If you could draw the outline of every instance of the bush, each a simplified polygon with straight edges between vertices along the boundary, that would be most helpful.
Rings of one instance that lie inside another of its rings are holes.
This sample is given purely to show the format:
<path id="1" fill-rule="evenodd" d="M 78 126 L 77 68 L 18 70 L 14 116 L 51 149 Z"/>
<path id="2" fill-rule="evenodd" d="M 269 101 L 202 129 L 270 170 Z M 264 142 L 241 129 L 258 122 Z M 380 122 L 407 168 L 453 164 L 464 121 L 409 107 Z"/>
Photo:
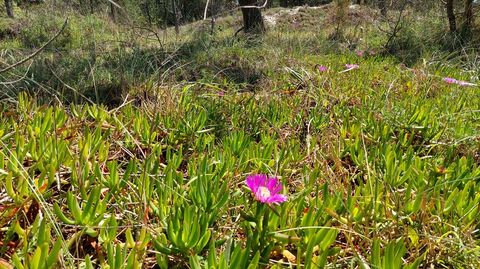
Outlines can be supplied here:
<path id="1" fill-rule="evenodd" d="M 422 57 L 423 47 L 422 39 L 417 34 L 412 27 L 408 27 L 409 22 L 403 22 L 400 29 L 396 35 L 386 44 L 385 48 L 388 54 L 393 55 L 400 61 L 410 66 L 416 63 L 418 59 Z"/>
<path id="2" fill-rule="evenodd" d="M 22 29 L 20 34 L 20 38 L 26 47 L 31 48 L 37 48 L 43 45 L 49 40 L 59 31 L 62 26 L 64 22 L 63 18 L 60 18 L 53 15 L 48 15 L 44 14 L 44 16 L 35 16 L 29 20 L 28 24 L 29 26 Z M 50 44 L 50 47 L 57 48 L 66 48 L 71 45 L 73 40 L 72 35 L 72 30 L 70 25 L 67 25 L 63 32 Z"/>

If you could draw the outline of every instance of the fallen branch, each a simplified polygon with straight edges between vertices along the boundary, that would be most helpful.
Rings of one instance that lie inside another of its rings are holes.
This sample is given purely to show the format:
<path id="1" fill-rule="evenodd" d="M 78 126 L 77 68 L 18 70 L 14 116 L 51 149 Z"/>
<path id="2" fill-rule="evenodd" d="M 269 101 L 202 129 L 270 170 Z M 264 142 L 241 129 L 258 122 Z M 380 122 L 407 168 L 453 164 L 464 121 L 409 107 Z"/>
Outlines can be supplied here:
<path id="1" fill-rule="evenodd" d="M 16 63 L 5 68 L 1 70 L 0 69 L 0 74 L 11 70 L 20 65 L 30 60 L 36 56 L 41 52 L 57 38 L 64 30 L 65 29 L 68 22 L 68 18 L 66 18 L 64 23 L 61 29 L 49 40 L 37 50 L 33 53 L 25 58 Z"/>
<path id="2" fill-rule="evenodd" d="M 204 11 L 204 16 L 203 20 L 206 20 L 207 18 L 207 13 L 210 1 L 211 0 L 207 0 L 206 5 Z"/>
<path id="3" fill-rule="evenodd" d="M 235 8 L 224 11 L 216 15 L 221 15 L 239 9 L 262 9 L 266 8 L 268 4 L 268 0 L 264 0 L 266 1 L 260 6 L 240 6 L 240 5 L 235 7 Z M 207 14 L 208 8 L 210 4 L 210 0 L 207 0 L 207 2 L 204 11 L 204 16 L 203 20 L 207 20 Z"/>
<path id="4" fill-rule="evenodd" d="M 239 6 L 236 8 L 245 9 L 261 9 L 265 8 L 268 4 L 268 0 L 265 0 L 264 4 L 261 6 Z"/>

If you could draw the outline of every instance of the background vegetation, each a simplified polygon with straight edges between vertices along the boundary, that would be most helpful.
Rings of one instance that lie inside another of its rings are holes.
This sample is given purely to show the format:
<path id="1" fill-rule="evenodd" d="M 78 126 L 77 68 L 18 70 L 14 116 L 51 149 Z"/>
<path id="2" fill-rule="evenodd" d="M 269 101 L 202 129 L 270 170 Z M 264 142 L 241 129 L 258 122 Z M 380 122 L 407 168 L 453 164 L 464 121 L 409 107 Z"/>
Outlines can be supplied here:
<path id="1" fill-rule="evenodd" d="M 241 11 L 233 1 L 211 1 L 205 13 L 206 1 L 159 0 L 131 1 L 5 1 L 0 24 L 0 268 L 326 268 L 479 268 L 480 188 L 480 124 L 478 7 L 471 1 L 272 1 L 261 9 L 265 31 L 241 32 L 245 22 Z M 279 178 L 289 201 L 269 207 L 256 201 L 244 182 L 247 176 L 261 173 Z"/>

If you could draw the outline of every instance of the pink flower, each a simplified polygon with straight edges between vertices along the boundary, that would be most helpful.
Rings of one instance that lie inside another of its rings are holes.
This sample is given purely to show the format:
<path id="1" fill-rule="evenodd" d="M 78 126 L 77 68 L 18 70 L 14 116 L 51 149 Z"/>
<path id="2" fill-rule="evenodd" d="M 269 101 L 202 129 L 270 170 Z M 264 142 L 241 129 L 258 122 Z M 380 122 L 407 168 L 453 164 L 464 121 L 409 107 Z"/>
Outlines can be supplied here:
<path id="1" fill-rule="evenodd" d="M 320 72 L 324 72 L 328 71 L 328 67 L 321 65 L 319 67 L 318 65 L 318 69 Z"/>
<path id="2" fill-rule="evenodd" d="M 359 57 L 363 57 L 364 53 L 364 51 L 358 50 L 357 52 L 356 50 L 356 55 Z"/>
<path id="3" fill-rule="evenodd" d="M 448 77 L 444 77 L 446 78 L 443 78 L 443 81 L 449 84 L 456 84 L 462 86 L 476 86 L 476 84 L 464 81 L 462 81 L 452 78 Z"/>
<path id="4" fill-rule="evenodd" d="M 458 81 L 457 80 L 453 78 L 446 77 L 442 79 L 444 80 L 444 81 L 449 84 L 456 84 Z"/>
<path id="5" fill-rule="evenodd" d="M 280 194 L 282 187 L 282 183 L 276 178 L 269 178 L 265 175 L 261 174 L 253 175 L 247 177 L 245 182 L 255 196 L 255 199 L 262 203 L 272 204 L 279 204 L 283 202 L 287 201 L 287 196 Z"/>
<path id="6" fill-rule="evenodd" d="M 345 67 L 350 70 L 359 68 L 359 65 L 357 64 L 346 64 Z"/>
<path id="7" fill-rule="evenodd" d="M 464 81 L 458 81 L 458 85 L 463 86 L 476 86 L 476 84 Z"/>

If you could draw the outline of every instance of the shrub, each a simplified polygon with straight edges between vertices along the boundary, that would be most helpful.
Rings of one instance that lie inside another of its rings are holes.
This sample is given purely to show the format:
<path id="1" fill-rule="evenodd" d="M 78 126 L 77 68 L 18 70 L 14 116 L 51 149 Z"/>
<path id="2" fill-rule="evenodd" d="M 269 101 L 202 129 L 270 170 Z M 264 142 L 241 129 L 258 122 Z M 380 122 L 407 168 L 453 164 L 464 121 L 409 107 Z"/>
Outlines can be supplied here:
<path id="1" fill-rule="evenodd" d="M 386 44 L 385 48 L 388 54 L 394 55 L 400 61 L 410 66 L 416 63 L 418 59 L 422 57 L 423 47 L 422 40 L 417 34 L 412 27 L 408 27 L 409 22 L 404 21 L 400 27 L 401 27 L 397 34 L 391 38 L 391 40 Z"/>
<path id="2" fill-rule="evenodd" d="M 34 16 L 30 18 L 28 23 L 29 27 L 25 27 L 21 30 L 20 37 L 25 47 L 32 48 L 37 48 L 43 45 L 55 35 L 59 30 L 63 26 L 64 19 L 53 15 L 48 15 L 44 14 L 44 16 Z M 69 47 L 72 43 L 72 33 L 71 26 L 67 25 L 63 32 L 50 44 L 50 48 L 65 48 Z"/>

